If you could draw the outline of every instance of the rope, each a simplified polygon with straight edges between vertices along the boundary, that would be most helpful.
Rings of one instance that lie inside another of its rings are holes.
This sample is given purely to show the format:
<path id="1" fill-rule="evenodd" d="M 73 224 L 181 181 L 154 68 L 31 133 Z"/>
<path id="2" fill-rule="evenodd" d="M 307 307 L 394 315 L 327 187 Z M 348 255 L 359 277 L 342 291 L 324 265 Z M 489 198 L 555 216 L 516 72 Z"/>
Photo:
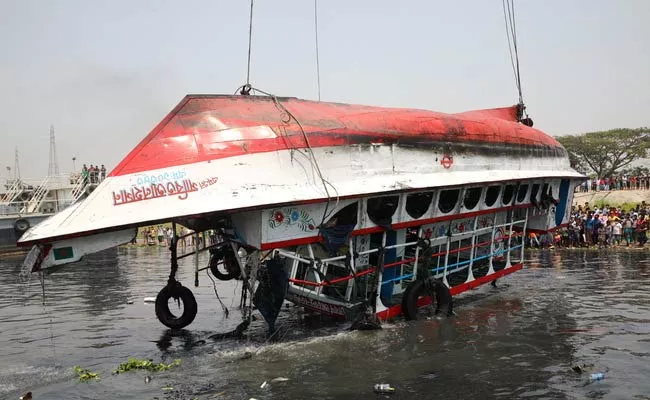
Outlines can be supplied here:
<path id="1" fill-rule="evenodd" d="M 519 104 L 524 105 L 523 98 L 520 75 L 520 67 L 518 55 L 518 51 L 516 31 L 516 25 L 514 5 L 514 1 L 510 0 L 502 0 L 505 27 L 506 31 L 511 62 L 519 97 Z"/>
<path id="2" fill-rule="evenodd" d="M 322 100 L 321 99 L 320 76 L 319 56 L 318 33 L 318 25 L 317 0 L 314 0 L 314 10 L 315 32 L 315 39 L 316 61 L 317 83 L 318 97 L 318 101 Z"/>
<path id="3" fill-rule="evenodd" d="M 307 146 L 310 156 L 306 156 L 298 148 L 291 148 L 294 150 L 302 154 L 309 160 L 312 167 L 316 172 L 323 185 L 327 198 L 323 216 L 320 226 L 324 224 L 325 220 L 329 218 L 335 209 L 328 211 L 332 197 L 328 189 L 328 186 L 332 188 L 336 195 L 336 205 L 339 201 L 339 197 L 337 189 L 327 180 L 324 177 L 314 153 L 308 137 L 301 123 L 279 100 L 275 95 L 253 87 L 249 85 L 245 85 L 240 87 L 243 91 L 247 87 L 249 89 L 271 97 L 276 107 L 288 117 L 285 121 L 283 118 L 283 122 L 288 124 L 292 120 L 297 124 L 304 139 Z"/>
<path id="4" fill-rule="evenodd" d="M 250 77 L 251 55 L 252 34 L 253 18 L 253 8 L 254 0 L 250 0 L 250 15 L 249 26 L 248 49 L 247 69 L 246 86 L 250 87 Z"/>
<path id="5" fill-rule="evenodd" d="M 209 272 L 209 270 L 206 270 L 206 274 L 209 278 L 212 281 L 213 285 L 214 292 L 221 306 L 226 318 L 228 318 L 229 314 L 229 311 L 221 299 L 217 291 L 216 284 L 215 280 L 214 280 Z"/>

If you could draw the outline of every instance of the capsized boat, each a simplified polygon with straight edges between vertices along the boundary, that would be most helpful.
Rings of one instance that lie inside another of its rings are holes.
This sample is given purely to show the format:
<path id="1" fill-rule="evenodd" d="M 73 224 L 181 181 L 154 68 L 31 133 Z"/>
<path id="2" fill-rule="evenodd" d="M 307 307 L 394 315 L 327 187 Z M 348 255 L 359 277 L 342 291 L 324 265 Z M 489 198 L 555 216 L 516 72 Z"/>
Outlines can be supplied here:
<path id="1" fill-rule="evenodd" d="M 524 261 L 523 235 L 525 231 L 548 232 L 567 224 L 574 188 L 585 178 L 571 168 L 566 150 L 555 139 L 532 127 L 531 120 L 522 118 L 522 105 L 452 114 L 413 109 L 388 108 L 321 102 L 273 96 L 188 95 L 113 169 L 105 180 L 85 199 L 26 231 L 18 245 L 32 246 L 24 265 L 33 271 L 77 261 L 85 255 L 132 241 L 137 227 L 165 222 L 179 223 L 195 231 L 217 230 L 220 243 L 206 247 L 211 253 L 209 269 L 222 279 L 240 279 L 272 329 L 279 306 L 285 299 L 315 311 L 351 319 L 363 314 L 386 319 L 403 313 L 408 319 L 418 318 L 420 306 L 430 303 L 450 313 L 452 296 L 521 269 Z M 177 240 L 172 241 L 171 277 L 156 300 L 156 315 L 164 325 L 178 329 L 190 325 L 196 314 L 196 302 L 190 290 L 174 279 L 178 267 Z M 168 307 L 170 297 L 184 302 L 183 314 L 175 315 Z"/>

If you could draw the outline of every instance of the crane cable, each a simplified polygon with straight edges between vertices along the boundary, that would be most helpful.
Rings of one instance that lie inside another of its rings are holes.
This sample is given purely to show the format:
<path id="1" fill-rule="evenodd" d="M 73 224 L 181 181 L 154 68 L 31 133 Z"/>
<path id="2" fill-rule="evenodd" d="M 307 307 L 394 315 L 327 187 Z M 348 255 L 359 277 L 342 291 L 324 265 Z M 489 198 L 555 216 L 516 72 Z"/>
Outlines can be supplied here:
<path id="1" fill-rule="evenodd" d="M 321 95 L 320 74 L 319 55 L 318 32 L 318 11 L 317 0 L 314 0 L 314 11 L 315 33 L 315 40 L 316 62 L 317 83 L 318 101 L 322 100 L 321 99 Z"/>
<path id="2" fill-rule="evenodd" d="M 506 33 L 508 42 L 508 47 L 510 55 L 511 64 L 518 92 L 519 100 L 519 104 L 518 118 L 521 122 L 532 127 L 532 122 L 525 110 L 521 82 L 517 40 L 516 29 L 516 24 L 514 4 L 514 0 L 502 0 L 502 3 Z"/>
<path id="3" fill-rule="evenodd" d="M 241 87 L 240 95 L 249 95 L 251 90 L 250 79 L 251 56 L 252 40 L 253 16 L 253 12 L 254 0 L 250 0 L 250 10 L 249 25 L 248 46 L 247 69 L 246 80 L 246 84 Z"/>

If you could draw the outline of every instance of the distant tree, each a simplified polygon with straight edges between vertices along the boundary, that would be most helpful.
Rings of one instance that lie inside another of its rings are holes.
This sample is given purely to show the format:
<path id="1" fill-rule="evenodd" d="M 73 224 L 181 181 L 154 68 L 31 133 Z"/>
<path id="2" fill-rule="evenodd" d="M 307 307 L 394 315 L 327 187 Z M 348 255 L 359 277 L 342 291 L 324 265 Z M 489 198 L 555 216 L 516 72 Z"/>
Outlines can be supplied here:
<path id="1" fill-rule="evenodd" d="M 622 176 L 623 175 L 636 176 L 650 176 L 650 169 L 644 166 L 636 166 L 632 168 L 626 168 L 621 171 Z"/>
<path id="2" fill-rule="evenodd" d="M 638 159 L 646 157 L 650 148 L 650 128 L 631 129 L 623 128 L 605 131 L 591 132 L 580 135 L 568 135 L 555 138 L 566 148 L 569 154 L 570 161 L 575 168 L 584 172 L 591 170 L 599 177 L 605 177 L 616 174 L 616 172 Z"/>

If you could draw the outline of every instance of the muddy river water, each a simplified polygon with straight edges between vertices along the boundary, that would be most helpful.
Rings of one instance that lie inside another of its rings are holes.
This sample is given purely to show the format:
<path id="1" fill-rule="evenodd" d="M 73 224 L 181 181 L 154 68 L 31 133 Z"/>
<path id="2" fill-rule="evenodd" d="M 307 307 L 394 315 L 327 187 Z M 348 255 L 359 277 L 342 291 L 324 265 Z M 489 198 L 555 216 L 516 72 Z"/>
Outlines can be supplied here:
<path id="1" fill-rule="evenodd" d="M 271 343 L 266 340 L 264 323 L 254 320 L 243 339 L 211 340 L 211 335 L 233 329 L 241 320 L 238 282 L 216 282 L 216 290 L 229 312 L 228 318 L 216 298 L 212 282 L 202 273 L 199 288 L 193 288 L 200 309 L 194 323 L 181 333 L 171 334 L 156 320 L 153 304 L 144 303 L 144 298 L 156 295 L 168 276 L 168 250 L 156 248 L 121 248 L 95 255 L 44 277 L 44 292 L 37 274 L 28 281 L 19 280 L 20 258 L 0 259 L 0 398 L 14 399 L 31 390 L 34 399 L 371 399 L 388 397 L 373 393 L 373 385 L 386 382 L 395 388 L 391 399 L 488 399 L 492 398 L 563 399 L 650 399 L 650 251 L 556 251 L 529 252 L 525 269 L 500 281 L 497 288 L 483 286 L 456 299 L 456 317 L 413 322 L 398 320 L 386 323 L 381 331 L 347 331 L 346 325 L 306 315 L 298 307 L 284 307 L 278 324 L 281 336 Z M 165 372 L 138 371 L 115 375 L 111 372 L 130 357 L 167 362 L 180 359 L 182 364 Z M 180 281 L 191 287 L 193 281 L 192 260 L 186 258 L 179 269 Z M 81 383 L 73 369 L 77 365 L 99 373 L 100 380 Z M 572 372 L 571 366 L 587 364 L 585 373 Z M 604 380 L 590 381 L 590 373 L 603 372 Z"/>

